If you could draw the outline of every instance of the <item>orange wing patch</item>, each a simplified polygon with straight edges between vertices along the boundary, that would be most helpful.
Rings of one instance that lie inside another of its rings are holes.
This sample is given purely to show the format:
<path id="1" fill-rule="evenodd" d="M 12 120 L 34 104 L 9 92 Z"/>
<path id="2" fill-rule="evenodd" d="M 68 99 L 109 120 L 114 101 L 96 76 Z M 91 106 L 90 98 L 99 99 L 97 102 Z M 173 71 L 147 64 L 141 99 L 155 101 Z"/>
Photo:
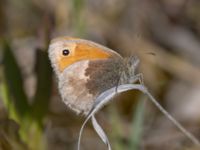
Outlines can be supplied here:
<path id="1" fill-rule="evenodd" d="M 110 53 L 92 45 L 91 45 L 84 43 L 75 43 L 77 44 L 74 51 L 73 55 L 67 56 L 63 56 L 59 61 L 59 69 L 61 72 L 70 65 L 74 63 L 82 60 L 105 59 L 111 57 L 111 53 Z"/>

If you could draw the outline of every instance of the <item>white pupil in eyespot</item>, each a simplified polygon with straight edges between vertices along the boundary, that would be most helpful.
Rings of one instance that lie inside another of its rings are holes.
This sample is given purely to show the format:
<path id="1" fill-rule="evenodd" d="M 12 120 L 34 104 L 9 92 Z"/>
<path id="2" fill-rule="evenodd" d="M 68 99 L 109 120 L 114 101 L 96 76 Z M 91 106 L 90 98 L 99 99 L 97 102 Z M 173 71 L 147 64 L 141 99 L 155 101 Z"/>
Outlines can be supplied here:
<path id="1" fill-rule="evenodd" d="M 69 50 L 68 49 L 64 49 L 62 52 L 63 55 L 66 56 L 69 54 Z"/>

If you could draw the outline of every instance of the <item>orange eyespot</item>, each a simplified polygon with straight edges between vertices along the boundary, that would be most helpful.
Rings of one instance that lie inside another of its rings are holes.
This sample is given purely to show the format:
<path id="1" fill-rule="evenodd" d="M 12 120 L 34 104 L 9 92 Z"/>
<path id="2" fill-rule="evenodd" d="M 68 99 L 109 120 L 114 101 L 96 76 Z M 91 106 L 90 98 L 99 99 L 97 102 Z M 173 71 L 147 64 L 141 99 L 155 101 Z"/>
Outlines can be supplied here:
<path id="1" fill-rule="evenodd" d="M 68 49 L 64 49 L 62 52 L 62 55 L 65 56 L 69 55 L 70 51 Z"/>

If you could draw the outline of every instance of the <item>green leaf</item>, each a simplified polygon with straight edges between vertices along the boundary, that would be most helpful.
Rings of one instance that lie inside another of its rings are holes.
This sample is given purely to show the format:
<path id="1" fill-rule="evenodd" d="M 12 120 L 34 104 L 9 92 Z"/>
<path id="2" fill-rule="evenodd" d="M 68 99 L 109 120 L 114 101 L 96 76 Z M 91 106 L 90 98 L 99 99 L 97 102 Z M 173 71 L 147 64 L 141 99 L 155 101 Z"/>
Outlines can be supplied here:
<path id="1" fill-rule="evenodd" d="M 23 81 L 19 66 L 18 65 L 13 53 L 8 43 L 4 41 L 3 46 L 4 53 L 3 58 L 3 70 L 6 83 L 8 87 L 9 93 L 11 97 L 9 100 L 13 100 L 14 104 L 14 106 L 16 109 L 16 110 L 20 117 L 24 117 L 27 113 L 29 109 L 29 105 L 28 103 L 27 96 L 25 93 L 23 86 Z"/>
<path id="2" fill-rule="evenodd" d="M 32 108 L 32 112 L 35 119 L 39 121 L 42 120 L 42 119 L 46 113 L 47 113 L 50 99 L 51 94 L 52 80 L 52 69 L 49 61 L 47 52 L 39 49 L 37 51 L 36 63 L 37 62 L 36 66 L 37 76 L 37 85 L 33 103 Z"/>
<path id="3" fill-rule="evenodd" d="M 112 128 L 112 132 L 109 133 L 112 138 L 112 143 L 111 141 L 113 149 L 117 150 L 121 150 L 125 149 L 125 146 L 122 140 L 123 138 L 123 129 L 122 124 L 120 118 L 119 113 L 116 108 L 116 104 L 111 105 L 109 106 L 110 108 L 110 113 L 111 117 L 110 118 Z"/>
<path id="4" fill-rule="evenodd" d="M 131 135 L 130 140 L 130 150 L 137 150 L 141 149 L 139 147 L 142 135 L 143 127 L 143 123 L 145 108 L 145 100 L 141 99 L 138 103 L 136 110 L 134 113 L 134 118 L 133 118 Z"/>
<path id="5" fill-rule="evenodd" d="M 73 0 L 72 6 L 73 10 L 73 14 L 74 16 L 72 21 L 74 29 L 75 29 L 75 35 L 76 35 L 80 37 L 84 37 L 85 35 L 86 25 L 86 21 L 83 19 L 85 19 L 83 15 L 84 13 L 83 11 L 85 7 L 85 1 L 83 0 Z"/>
<path id="6" fill-rule="evenodd" d="M 0 75 L 1 73 L 0 79 L 1 77 L 0 88 L 0 95 L 4 105 L 6 107 L 8 114 L 8 115 L 10 119 L 14 119 L 15 121 L 19 122 L 19 115 L 16 110 L 14 106 L 14 104 L 12 100 L 11 99 L 8 89 L 7 84 L 6 84 L 2 74 L 2 70 L 0 70 Z"/>

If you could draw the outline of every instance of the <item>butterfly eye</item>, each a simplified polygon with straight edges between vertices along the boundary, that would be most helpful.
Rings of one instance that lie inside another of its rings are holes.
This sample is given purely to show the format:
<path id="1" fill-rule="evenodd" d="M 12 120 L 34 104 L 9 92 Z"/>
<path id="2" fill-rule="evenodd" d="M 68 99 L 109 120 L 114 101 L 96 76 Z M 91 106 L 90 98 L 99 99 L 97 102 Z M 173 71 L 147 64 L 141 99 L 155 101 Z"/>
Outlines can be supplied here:
<path id="1" fill-rule="evenodd" d="M 70 51 L 68 49 L 64 49 L 62 52 L 63 56 L 65 56 L 69 55 Z"/>

